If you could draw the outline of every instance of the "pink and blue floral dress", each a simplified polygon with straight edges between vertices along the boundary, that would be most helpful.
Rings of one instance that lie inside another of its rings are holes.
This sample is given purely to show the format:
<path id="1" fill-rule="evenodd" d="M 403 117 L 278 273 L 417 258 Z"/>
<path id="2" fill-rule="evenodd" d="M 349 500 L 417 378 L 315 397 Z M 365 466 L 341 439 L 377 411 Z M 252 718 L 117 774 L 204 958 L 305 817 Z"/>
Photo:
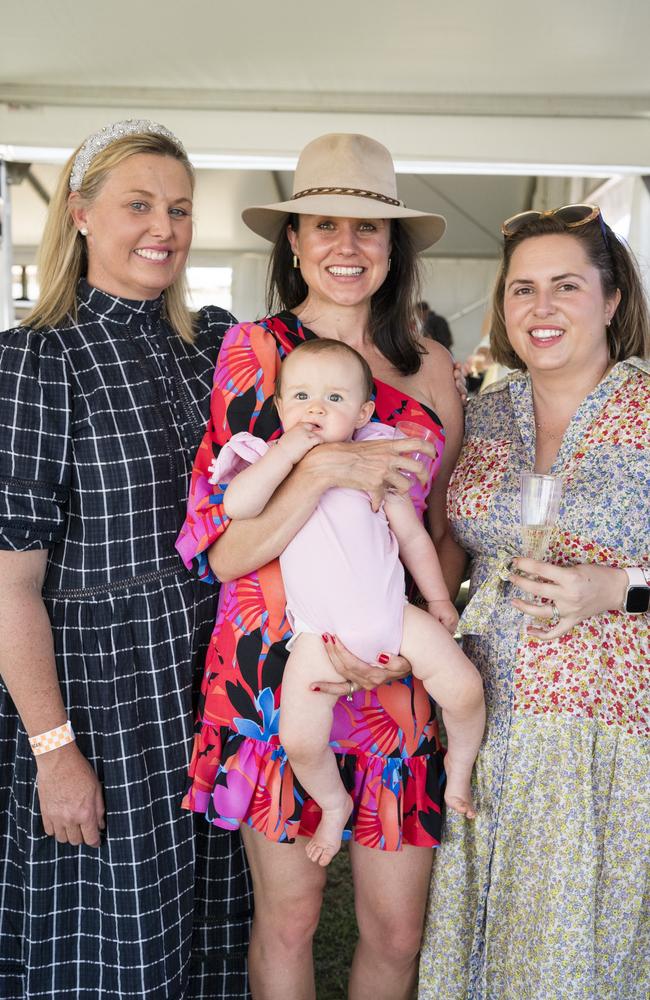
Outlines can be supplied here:
<path id="1" fill-rule="evenodd" d="M 248 575 L 222 586 L 217 617 L 206 660 L 185 807 L 205 815 L 215 826 L 234 830 L 243 822 L 280 842 L 314 834 L 321 812 L 296 781 L 278 737 L 281 682 L 291 633 L 278 559 Z M 373 848 L 392 851 L 407 845 L 434 847 L 439 841 L 444 770 L 434 706 L 420 682 L 410 677 L 337 701 L 330 742 L 337 756 L 342 777 L 356 804 L 344 837 Z M 236 432 L 248 432 L 269 441 L 280 435 L 280 422 L 272 400 L 277 372 L 282 359 L 298 344 L 315 336 L 287 311 L 259 322 L 236 325 L 225 337 L 215 374 L 210 421 L 195 460 L 186 520 L 176 546 L 188 566 L 193 562 L 204 581 L 213 582 L 206 552 L 229 525 L 223 506 L 224 486 L 209 484 L 213 461 L 221 446 Z M 433 430 L 440 455 L 444 446 L 444 432 L 437 417 L 418 402 L 384 383 L 376 382 L 376 419 L 389 426 L 401 418 L 415 421 Z"/>

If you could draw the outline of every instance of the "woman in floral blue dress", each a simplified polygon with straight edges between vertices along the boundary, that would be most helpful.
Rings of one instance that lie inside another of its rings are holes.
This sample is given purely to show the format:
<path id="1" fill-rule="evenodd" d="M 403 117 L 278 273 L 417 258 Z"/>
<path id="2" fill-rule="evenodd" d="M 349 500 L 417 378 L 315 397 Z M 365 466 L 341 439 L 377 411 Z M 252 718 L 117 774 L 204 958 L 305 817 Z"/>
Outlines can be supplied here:
<path id="1" fill-rule="evenodd" d="M 571 206 L 548 213 L 525 213 L 504 224 L 504 257 L 494 299 L 493 355 L 516 371 L 475 400 L 468 411 L 465 443 L 450 486 L 448 505 L 452 530 L 472 559 L 471 595 L 464 617 L 465 651 L 484 676 L 488 718 L 484 744 L 476 765 L 477 821 L 448 815 L 435 868 L 420 969 L 420 998 L 452 1000 L 640 1000 L 650 995 L 650 741 L 650 640 L 647 581 L 650 577 L 648 498 L 650 491 L 650 385 L 648 313 L 633 257 L 592 206 Z M 519 476 L 531 470 L 563 477 L 563 502 L 546 563 L 519 558 L 508 571 L 509 560 L 520 550 Z M 530 626 L 521 612 L 543 619 Z"/>

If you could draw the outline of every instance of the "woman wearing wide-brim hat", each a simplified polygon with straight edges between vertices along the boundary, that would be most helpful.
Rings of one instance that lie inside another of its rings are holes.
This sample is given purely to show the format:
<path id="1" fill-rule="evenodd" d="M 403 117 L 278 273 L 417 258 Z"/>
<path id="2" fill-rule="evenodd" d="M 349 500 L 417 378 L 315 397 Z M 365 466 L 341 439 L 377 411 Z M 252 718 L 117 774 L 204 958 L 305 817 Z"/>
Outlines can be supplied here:
<path id="1" fill-rule="evenodd" d="M 424 476 L 424 468 L 409 455 L 415 448 L 440 462 L 428 503 L 428 519 L 437 545 L 446 546 L 445 490 L 462 438 L 462 406 L 455 388 L 450 354 L 438 345 L 419 341 L 413 314 L 417 293 L 417 252 L 435 243 L 445 231 L 442 217 L 408 209 L 398 200 L 392 158 L 382 144 L 361 135 L 337 134 L 316 138 L 300 155 L 292 198 L 283 203 L 247 209 L 242 216 L 249 227 L 274 243 L 269 275 L 269 313 L 261 322 L 238 324 L 226 335 L 217 367 L 211 421 L 195 462 L 188 513 L 178 546 L 188 564 L 194 559 L 206 580 L 214 574 L 223 581 L 221 604 L 207 662 L 186 806 L 220 827 L 241 829 L 255 885 L 255 916 L 249 960 L 251 987 L 256 1000 L 315 997 L 311 942 L 319 915 L 326 870 L 311 862 L 303 848 L 319 822 L 318 809 L 295 780 L 278 736 L 278 710 L 288 631 L 278 555 L 313 512 L 323 492 L 335 486 L 367 491 L 377 506 L 387 490 L 408 491 L 404 470 Z M 349 997 L 399 1000 L 412 994 L 433 850 L 439 840 L 442 763 L 434 706 L 403 660 L 377 653 L 378 666 L 360 662 L 336 643 L 325 646 L 342 679 L 339 684 L 321 684 L 321 689 L 341 696 L 335 708 L 332 740 L 344 783 L 355 803 L 348 831 L 360 936 L 351 973 Z M 376 417 L 388 425 L 407 418 L 432 431 L 433 443 L 405 439 L 317 446 L 301 461 L 258 518 L 229 523 L 223 509 L 223 489 L 208 485 L 215 451 L 236 432 L 245 430 L 268 440 L 281 432 L 272 396 L 280 361 L 299 343 L 317 336 L 339 339 L 362 353 L 375 377 Z"/>

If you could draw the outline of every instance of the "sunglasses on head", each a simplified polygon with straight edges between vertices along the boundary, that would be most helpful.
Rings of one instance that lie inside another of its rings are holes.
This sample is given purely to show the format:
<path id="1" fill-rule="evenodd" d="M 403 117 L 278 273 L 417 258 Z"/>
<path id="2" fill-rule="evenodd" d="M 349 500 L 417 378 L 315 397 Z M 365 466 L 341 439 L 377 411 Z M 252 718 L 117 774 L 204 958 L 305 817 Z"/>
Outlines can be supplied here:
<path id="1" fill-rule="evenodd" d="M 515 235 L 532 222 L 549 217 L 555 217 L 565 224 L 567 228 L 576 228 L 587 224 L 598 218 L 600 222 L 602 233 L 607 243 L 606 233 L 599 206 L 584 204 L 576 204 L 545 211 L 537 211 L 531 210 L 519 213 L 505 220 L 501 227 L 501 232 L 506 239 Z"/>

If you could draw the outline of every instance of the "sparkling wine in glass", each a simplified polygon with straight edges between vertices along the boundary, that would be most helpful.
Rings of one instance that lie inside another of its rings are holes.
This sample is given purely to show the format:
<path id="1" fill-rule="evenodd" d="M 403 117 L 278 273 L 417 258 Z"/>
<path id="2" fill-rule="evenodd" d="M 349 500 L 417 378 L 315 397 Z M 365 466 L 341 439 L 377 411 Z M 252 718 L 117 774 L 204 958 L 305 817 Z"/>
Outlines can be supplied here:
<path id="1" fill-rule="evenodd" d="M 523 524 L 521 529 L 522 543 L 522 555 L 542 562 L 548 549 L 552 532 L 552 526 L 548 525 L 530 524 Z"/>
<path id="2" fill-rule="evenodd" d="M 558 476 L 524 472 L 521 476 L 521 521 L 522 555 L 537 560 L 544 560 L 558 516 L 562 492 L 562 479 Z"/>
<path id="3" fill-rule="evenodd" d="M 562 491 L 562 478 L 557 476 L 523 472 L 520 478 L 522 555 L 540 561 L 546 556 L 559 511 Z M 532 604 L 543 604 L 542 598 L 534 595 L 524 594 L 525 599 Z M 530 579 L 537 580 L 540 578 L 531 575 Z"/>

